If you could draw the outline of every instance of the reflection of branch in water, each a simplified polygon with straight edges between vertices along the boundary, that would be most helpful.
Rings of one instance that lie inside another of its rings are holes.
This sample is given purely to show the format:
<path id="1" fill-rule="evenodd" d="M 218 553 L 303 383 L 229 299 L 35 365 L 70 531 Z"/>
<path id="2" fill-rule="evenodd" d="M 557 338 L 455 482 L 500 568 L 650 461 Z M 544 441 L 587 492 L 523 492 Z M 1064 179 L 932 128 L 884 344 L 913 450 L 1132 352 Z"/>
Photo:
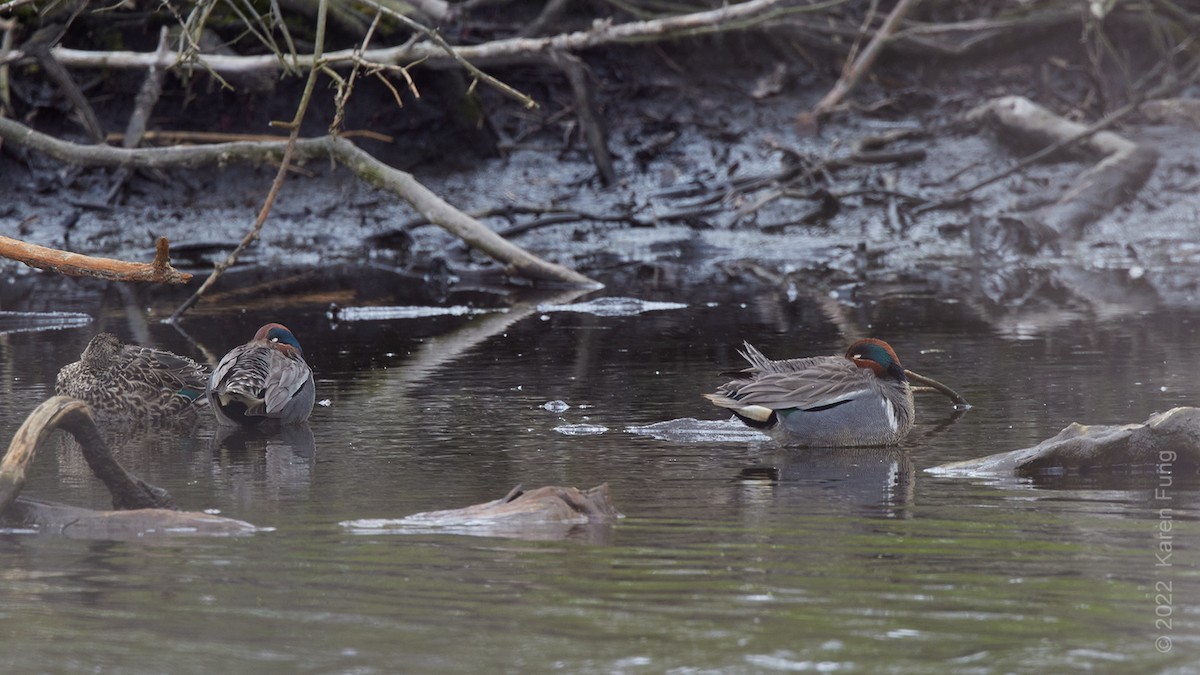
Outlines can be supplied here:
<path id="1" fill-rule="evenodd" d="M 515 323 L 536 313 L 540 304 L 562 304 L 567 303 L 591 291 L 591 289 L 566 289 L 555 293 L 545 294 L 530 294 L 509 308 L 509 312 L 480 315 L 447 334 L 428 339 L 413 351 L 410 360 L 401 367 L 387 369 L 388 380 L 407 386 L 422 380 L 444 365 L 461 357 L 464 353 L 488 339 L 503 332 Z"/>
<path id="2" fill-rule="evenodd" d="M 203 355 L 204 361 L 210 368 L 215 367 L 219 362 L 220 357 L 194 338 L 193 336 L 184 329 L 181 322 L 177 321 L 169 323 L 185 340 Z"/>

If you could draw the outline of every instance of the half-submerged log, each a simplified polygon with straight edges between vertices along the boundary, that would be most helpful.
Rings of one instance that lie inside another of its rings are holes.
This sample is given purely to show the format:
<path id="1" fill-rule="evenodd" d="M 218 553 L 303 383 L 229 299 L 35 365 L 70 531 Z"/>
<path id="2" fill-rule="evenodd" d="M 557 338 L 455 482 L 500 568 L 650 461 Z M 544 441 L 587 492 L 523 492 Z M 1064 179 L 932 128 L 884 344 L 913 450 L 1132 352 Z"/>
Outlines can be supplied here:
<path id="1" fill-rule="evenodd" d="M 164 489 L 148 484 L 127 471 L 113 458 L 86 402 L 63 396 L 54 396 L 33 410 L 18 430 L 0 464 L 0 522 L 16 527 L 36 527 L 42 531 L 56 532 L 79 538 L 134 539 L 166 535 L 222 535 L 251 533 L 257 528 L 241 521 L 198 513 L 177 511 L 170 495 Z M 17 498 L 25 483 L 27 469 L 41 445 L 57 428 L 71 433 L 78 443 L 91 470 L 106 486 L 112 495 L 114 511 L 100 511 Z"/>
<path id="2" fill-rule="evenodd" d="M 1150 417 L 1146 422 L 1126 425 L 1087 425 L 1072 423 L 1055 436 L 1033 447 L 970 460 L 947 463 L 926 470 L 941 475 L 983 477 L 1011 477 L 1034 478 L 1044 476 L 1095 474 L 1160 474 L 1165 471 L 1176 477 L 1195 476 L 1200 469 L 1200 408 L 1178 407 Z"/>
<path id="3" fill-rule="evenodd" d="M 573 487 L 547 486 L 524 492 L 519 484 L 503 498 L 458 509 L 422 512 L 399 519 L 367 519 L 347 521 L 340 524 L 362 533 L 384 532 L 395 533 L 415 533 L 446 532 L 460 534 L 537 539 L 565 538 L 573 533 L 574 528 L 591 525 L 607 525 L 622 517 L 613 504 L 607 483 L 582 491 Z"/>

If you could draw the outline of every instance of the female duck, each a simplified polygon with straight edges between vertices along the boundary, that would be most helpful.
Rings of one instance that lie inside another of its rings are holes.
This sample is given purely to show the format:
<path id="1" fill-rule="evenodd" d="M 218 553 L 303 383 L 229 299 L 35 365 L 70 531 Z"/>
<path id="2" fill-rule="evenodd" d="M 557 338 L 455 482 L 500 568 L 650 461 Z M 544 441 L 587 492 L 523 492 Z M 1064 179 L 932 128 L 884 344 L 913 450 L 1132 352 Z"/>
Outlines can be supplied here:
<path id="1" fill-rule="evenodd" d="M 166 351 L 124 343 L 112 333 L 100 333 L 92 338 L 82 353 L 79 361 L 64 366 L 57 374 L 55 388 L 57 394 L 74 397 L 86 401 L 101 418 L 135 420 L 169 418 L 206 403 L 202 397 L 208 374 L 206 367 L 189 358 Z"/>
<path id="2" fill-rule="evenodd" d="M 873 446 L 897 444 L 911 431 L 914 419 L 913 394 L 904 369 L 894 351 L 887 343 L 877 339 L 864 339 L 852 344 L 843 356 L 823 356 L 775 361 L 770 360 L 747 342 L 741 355 L 752 365 L 739 373 L 739 378 L 720 386 L 716 393 L 704 395 L 716 405 L 729 409 L 747 425 L 765 431 L 781 444 L 811 446 Z"/>
<path id="3" fill-rule="evenodd" d="M 219 423 L 228 426 L 255 426 L 267 419 L 273 419 L 287 425 L 307 421 L 316 399 L 312 372 L 303 357 L 300 345 L 290 330 L 278 323 L 270 323 L 260 328 L 250 342 L 235 348 L 223 357 L 209 379 L 206 395 Z"/>

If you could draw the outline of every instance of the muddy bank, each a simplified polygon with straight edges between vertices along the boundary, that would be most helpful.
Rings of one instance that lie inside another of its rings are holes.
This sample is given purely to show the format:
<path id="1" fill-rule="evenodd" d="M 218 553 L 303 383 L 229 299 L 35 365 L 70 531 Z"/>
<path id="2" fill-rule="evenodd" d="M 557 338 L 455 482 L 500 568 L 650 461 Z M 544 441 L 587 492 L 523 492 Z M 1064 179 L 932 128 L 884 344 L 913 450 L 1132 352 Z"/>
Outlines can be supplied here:
<path id="1" fill-rule="evenodd" d="M 1158 154 L 1158 162 L 1138 193 L 1072 238 L 1032 247 L 1013 218 L 1057 195 L 1094 161 L 1086 156 L 1057 157 L 980 190 L 962 206 L 915 213 L 917 200 L 934 200 L 1012 165 L 1021 155 L 992 133 L 961 122 L 965 112 L 993 94 L 1021 94 L 1047 105 L 1082 94 L 1087 83 L 1047 64 L 1080 62 L 1079 48 L 1058 34 L 1017 52 L 941 62 L 886 53 L 849 105 L 814 134 L 797 129 L 793 120 L 828 91 L 834 63 L 782 62 L 776 49 L 756 49 L 746 36 L 684 40 L 658 53 L 626 46 L 588 53 L 619 182 L 603 188 L 563 97 L 565 82 L 517 68 L 499 72 L 535 92 L 543 106 L 536 118 L 486 92 L 489 144 L 434 115 L 437 96 L 378 125 L 395 135 L 394 143 L 362 142 L 376 156 L 409 170 L 447 201 L 480 219 L 530 251 L 596 278 L 624 294 L 689 298 L 723 286 L 817 300 L 836 314 L 863 302 L 918 294 L 954 300 L 968 313 L 1013 334 L 1077 316 L 1112 316 L 1154 307 L 1192 304 L 1200 282 L 1195 215 L 1200 208 L 1193 152 L 1200 135 L 1191 117 L 1133 117 L 1115 131 Z M 378 284 L 396 284 L 386 295 L 409 295 L 432 303 L 510 284 L 502 269 L 437 228 L 423 224 L 409 206 L 324 163 L 310 161 L 289 178 L 259 241 L 217 291 L 255 284 L 269 296 L 300 286 L 315 302 L 380 300 L 356 294 L 353 270 L 368 266 Z M 226 166 L 134 178 L 123 205 L 98 207 L 108 172 L 73 169 L 7 148 L 0 158 L 0 179 L 20 196 L 0 205 L 0 231 L 34 243 L 132 260 L 151 260 L 155 236 L 170 237 L 175 266 L 202 276 L 248 231 L 275 170 L 271 167 Z M 109 291 L 94 282 L 55 279 L 6 261 L 0 267 L 11 283 L 3 309 L 31 309 L 49 305 L 68 287 L 89 296 Z M 879 163 L 841 161 L 801 194 L 778 194 L 779 178 L 803 166 L 856 156 L 860 141 L 883 139 L 898 159 Z M 387 93 L 365 86 L 354 101 L 354 125 L 378 122 Z M 236 109 L 221 93 L 208 111 L 164 118 L 162 124 L 210 122 Z M 286 82 L 256 114 L 263 121 L 291 105 Z M 71 136 L 72 124 L 43 110 L 39 122 Z M 180 293 L 156 289 L 128 291 L 170 304 Z M 115 122 L 124 110 L 115 104 L 103 109 Z M 312 118 L 316 133 L 327 110 Z"/>

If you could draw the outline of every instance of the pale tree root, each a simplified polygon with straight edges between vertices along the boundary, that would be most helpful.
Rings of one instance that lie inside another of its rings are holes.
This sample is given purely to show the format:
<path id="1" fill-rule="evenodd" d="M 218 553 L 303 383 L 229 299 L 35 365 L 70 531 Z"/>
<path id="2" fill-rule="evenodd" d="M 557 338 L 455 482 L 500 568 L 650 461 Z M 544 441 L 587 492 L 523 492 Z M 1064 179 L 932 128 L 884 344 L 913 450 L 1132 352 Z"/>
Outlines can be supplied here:
<path id="1" fill-rule="evenodd" d="M 0 465 L 0 517 L 4 522 L 59 531 L 76 536 L 120 538 L 137 537 L 150 533 L 231 534 L 254 531 L 254 527 L 247 523 L 200 513 L 178 512 L 169 493 L 149 484 L 126 471 L 112 456 L 87 404 L 77 399 L 55 395 L 35 408 L 15 434 Z M 102 512 L 20 498 L 26 479 L 26 473 L 37 451 L 54 431 L 61 428 L 75 437 L 91 470 L 109 489 L 116 511 Z"/>
<path id="2" fill-rule="evenodd" d="M 296 141 L 293 153 L 294 160 L 333 159 L 373 186 L 387 190 L 404 199 L 425 218 L 510 268 L 512 272 L 535 280 L 548 281 L 583 287 L 601 287 L 599 283 L 569 268 L 544 260 L 509 242 L 484 225 L 443 200 L 408 173 L 386 165 L 344 138 L 326 136 Z M 85 166 L 119 167 L 124 166 L 164 168 L 173 167 L 190 167 L 239 161 L 255 163 L 278 162 L 283 156 L 285 144 L 270 142 L 236 142 L 209 145 L 127 149 L 104 146 L 85 146 L 63 141 L 31 129 L 11 120 L 0 118 L 0 137 L 19 146 L 37 151 L 67 163 Z"/>
<path id="3" fill-rule="evenodd" d="M 1047 237 L 1079 238 L 1087 226 L 1135 195 L 1155 168 L 1158 156 L 1154 150 L 1137 144 L 1113 132 L 1101 131 L 1085 136 L 1088 127 L 1066 119 L 1023 97 L 1008 96 L 991 100 L 970 111 L 967 116 L 968 121 L 987 123 L 997 128 L 1007 137 L 1028 145 L 1041 146 L 1080 138 L 1074 146 L 1103 159 L 1076 177 L 1069 188 L 1052 203 L 1028 215 L 1027 224 L 1033 233 L 1043 240 Z"/>

